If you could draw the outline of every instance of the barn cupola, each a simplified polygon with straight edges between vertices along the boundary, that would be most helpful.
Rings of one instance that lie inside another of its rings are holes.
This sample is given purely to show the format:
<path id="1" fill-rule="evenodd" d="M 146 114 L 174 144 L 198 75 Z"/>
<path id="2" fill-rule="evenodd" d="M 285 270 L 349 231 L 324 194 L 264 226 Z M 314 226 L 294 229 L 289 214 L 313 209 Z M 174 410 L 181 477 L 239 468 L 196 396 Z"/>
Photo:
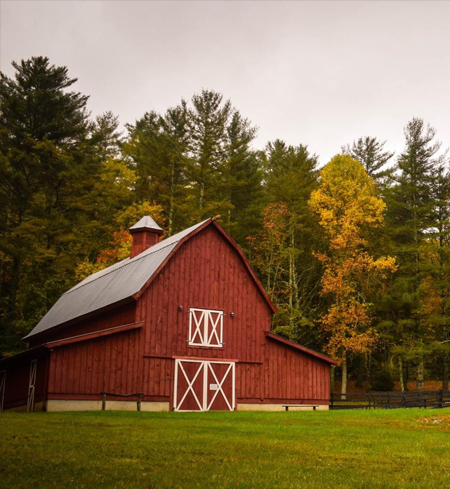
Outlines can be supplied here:
<path id="1" fill-rule="evenodd" d="M 132 236 L 132 245 L 130 258 L 132 258 L 141 253 L 158 242 L 160 237 L 163 233 L 163 229 L 149 216 L 145 216 L 141 219 L 129 229 Z"/>

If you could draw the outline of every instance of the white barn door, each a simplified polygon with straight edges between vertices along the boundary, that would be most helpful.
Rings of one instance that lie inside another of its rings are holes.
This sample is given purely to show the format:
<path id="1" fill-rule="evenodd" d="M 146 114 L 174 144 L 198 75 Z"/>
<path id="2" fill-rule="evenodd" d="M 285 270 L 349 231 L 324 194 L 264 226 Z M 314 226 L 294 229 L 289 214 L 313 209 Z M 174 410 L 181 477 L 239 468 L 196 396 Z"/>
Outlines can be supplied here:
<path id="1" fill-rule="evenodd" d="M 235 396 L 235 362 L 205 360 L 175 359 L 175 366 L 173 407 L 175 411 L 197 411 L 220 410 L 234 410 L 236 405 Z"/>

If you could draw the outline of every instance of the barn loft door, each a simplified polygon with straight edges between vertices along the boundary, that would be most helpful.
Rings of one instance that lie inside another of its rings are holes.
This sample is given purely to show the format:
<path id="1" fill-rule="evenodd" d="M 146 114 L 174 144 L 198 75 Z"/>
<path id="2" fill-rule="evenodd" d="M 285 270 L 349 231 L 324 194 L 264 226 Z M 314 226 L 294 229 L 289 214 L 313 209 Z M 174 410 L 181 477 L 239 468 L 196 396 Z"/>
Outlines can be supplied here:
<path id="1" fill-rule="evenodd" d="M 29 386 L 28 391 L 27 412 L 31 412 L 34 411 L 35 389 L 37 369 L 37 361 L 36 359 L 31 361 L 30 369 Z"/>
<path id="2" fill-rule="evenodd" d="M 2 370 L 1 372 L 0 370 L 0 411 L 1 413 L 4 409 L 4 403 L 6 384 L 6 370 Z"/>
<path id="3" fill-rule="evenodd" d="M 189 345 L 194 346 L 223 347 L 223 319 L 224 315 L 223 311 L 202 309 L 196 308 L 190 308 L 189 331 Z"/>
<path id="4" fill-rule="evenodd" d="M 197 411 L 220 410 L 235 410 L 235 362 L 187 360 L 189 359 L 176 359 L 175 364 L 174 391 L 174 401 L 173 405 L 175 411 Z"/>

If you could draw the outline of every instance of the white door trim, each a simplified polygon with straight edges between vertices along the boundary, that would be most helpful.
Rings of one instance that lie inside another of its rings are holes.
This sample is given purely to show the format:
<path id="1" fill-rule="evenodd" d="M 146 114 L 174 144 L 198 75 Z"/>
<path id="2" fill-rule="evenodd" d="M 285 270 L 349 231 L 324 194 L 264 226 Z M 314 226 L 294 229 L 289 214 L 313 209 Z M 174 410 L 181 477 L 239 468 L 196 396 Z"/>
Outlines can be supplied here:
<path id="1" fill-rule="evenodd" d="M 31 412 L 34 411 L 35 392 L 35 388 L 37 369 L 37 359 L 35 359 L 31 361 L 30 367 L 29 386 L 28 391 L 27 408 L 27 412 Z"/>
<path id="2" fill-rule="evenodd" d="M 219 348 L 223 347 L 223 324 L 224 312 L 220 310 L 214 310 L 195 308 L 190 308 L 189 331 L 188 344 L 191 346 L 206 346 Z M 213 315 L 217 316 L 214 321 Z"/>
<path id="3" fill-rule="evenodd" d="M 209 411 L 214 401 L 220 392 L 224 399 L 230 411 L 235 410 L 236 403 L 235 400 L 235 362 L 215 360 L 202 360 L 180 359 L 175 359 L 174 389 L 173 406 L 174 411 L 188 411 L 180 409 L 188 393 L 191 391 L 196 402 L 199 407 L 199 411 Z M 202 402 L 200 402 L 194 390 L 193 386 L 201 371 L 203 374 L 203 391 Z M 179 370 L 183 374 L 188 386 L 180 401 L 178 401 L 178 388 Z M 191 381 L 189 379 L 182 365 L 184 362 L 200 364 Z M 208 373 L 210 371 L 216 382 L 216 391 L 208 405 Z M 231 371 L 232 379 L 232 386 L 231 405 L 223 389 L 223 384 L 228 377 Z M 220 383 L 212 366 L 215 364 L 220 364 L 229 365 Z"/>

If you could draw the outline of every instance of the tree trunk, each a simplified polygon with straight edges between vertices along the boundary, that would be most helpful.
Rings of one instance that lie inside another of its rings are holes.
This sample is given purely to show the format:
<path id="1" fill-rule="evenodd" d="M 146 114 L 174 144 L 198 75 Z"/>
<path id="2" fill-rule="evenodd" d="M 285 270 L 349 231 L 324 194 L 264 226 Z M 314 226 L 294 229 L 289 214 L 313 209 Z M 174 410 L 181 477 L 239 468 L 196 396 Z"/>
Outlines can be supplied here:
<path id="1" fill-rule="evenodd" d="M 366 355 L 360 355 L 359 358 L 357 374 L 356 387 L 361 388 L 363 387 L 364 378 L 365 374 L 366 359 Z"/>
<path id="2" fill-rule="evenodd" d="M 403 363 L 402 358 L 400 355 L 398 360 L 399 368 L 399 376 L 400 388 L 403 393 L 405 390 L 404 380 L 403 371 Z"/>
<path id="3" fill-rule="evenodd" d="M 410 376 L 410 362 L 407 361 L 405 366 L 404 367 L 404 379 L 405 391 L 408 391 L 408 384 Z"/>
<path id="4" fill-rule="evenodd" d="M 295 280 L 294 271 L 295 273 L 294 266 L 294 238 L 292 230 L 291 232 L 290 241 L 291 241 L 290 245 L 289 260 L 289 302 L 290 312 L 289 316 L 290 316 L 289 320 L 291 329 L 292 332 L 295 324 L 294 321 L 293 311 L 294 299 L 294 288 Z"/>
<path id="5" fill-rule="evenodd" d="M 10 287 L 8 305 L 8 313 L 10 318 L 15 317 L 17 310 L 17 305 L 16 305 L 18 293 L 19 289 L 21 261 L 17 256 L 13 258 L 13 264 L 11 274 Z"/>
<path id="6" fill-rule="evenodd" d="M 205 190 L 204 185 L 205 184 L 201 183 L 200 188 L 200 193 L 199 208 L 202 210 L 204 206 L 204 196 Z M 203 218 L 203 215 L 202 216 Z"/>
<path id="7" fill-rule="evenodd" d="M 173 226 L 174 204 L 174 196 L 175 174 L 175 165 L 172 161 L 171 173 L 171 177 L 169 190 L 170 194 L 169 204 L 168 217 L 168 225 L 167 234 L 169 238 L 173 233 Z"/>
<path id="8" fill-rule="evenodd" d="M 448 354 L 444 352 L 444 360 L 443 358 L 444 365 L 444 369 L 442 381 L 442 390 L 444 391 L 448 391 L 449 385 L 449 367 Z"/>
<path id="9" fill-rule="evenodd" d="M 347 392 L 347 360 L 346 353 L 343 353 L 342 358 L 342 379 L 341 390 L 342 398 L 345 399 L 345 395 Z"/>
<path id="10" fill-rule="evenodd" d="M 423 391 L 424 387 L 424 360 L 422 355 L 420 359 L 417 370 L 417 390 L 419 391 Z"/>

